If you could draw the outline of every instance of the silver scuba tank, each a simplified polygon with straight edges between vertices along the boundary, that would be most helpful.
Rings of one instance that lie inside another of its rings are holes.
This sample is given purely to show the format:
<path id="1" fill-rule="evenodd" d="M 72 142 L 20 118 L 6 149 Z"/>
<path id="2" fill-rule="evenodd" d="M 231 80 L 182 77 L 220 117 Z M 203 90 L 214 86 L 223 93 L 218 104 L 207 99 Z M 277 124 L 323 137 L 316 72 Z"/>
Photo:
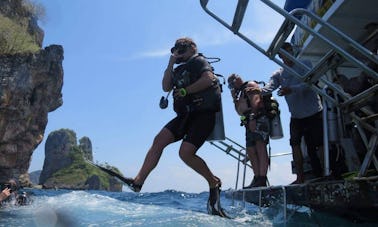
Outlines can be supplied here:
<path id="1" fill-rule="evenodd" d="M 220 111 L 217 112 L 216 115 L 215 125 L 213 130 L 206 140 L 207 141 L 214 141 L 225 140 L 225 134 L 223 117 L 222 103 L 220 106 Z"/>
<path id="2" fill-rule="evenodd" d="M 280 114 L 278 112 L 270 121 L 270 138 L 273 139 L 279 139 L 283 138 L 283 131 L 281 122 L 280 118 Z"/>
<path id="3" fill-rule="evenodd" d="M 281 122 L 280 117 L 279 103 L 278 102 L 275 98 L 271 96 L 269 99 L 268 106 L 269 110 L 274 110 L 269 113 L 276 113 L 272 116 L 274 117 L 270 117 L 270 135 L 269 135 L 271 139 L 279 139 L 283 138 L 283 131 Z"/>
<path id="4" fill-rule="evenodd" d="M 338 132 L 337 115 L 334 109 L 327 101 L 327 106 L 323 106 L 327 111 L 327 116 L 326 114 L 328 126 L 328 138 L 329 142 L 337 142 L 338 140 Z"/>

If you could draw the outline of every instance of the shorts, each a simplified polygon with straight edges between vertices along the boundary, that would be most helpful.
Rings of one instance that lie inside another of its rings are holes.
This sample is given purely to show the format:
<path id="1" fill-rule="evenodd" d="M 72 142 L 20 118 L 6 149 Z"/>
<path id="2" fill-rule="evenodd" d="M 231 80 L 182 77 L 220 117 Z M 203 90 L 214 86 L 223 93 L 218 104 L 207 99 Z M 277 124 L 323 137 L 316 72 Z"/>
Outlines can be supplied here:
<path id="1" fill-rule="evenodd" d="M 319 112 L 311 116 L 301 119 L 297 119 L 291 118 L 290 125 L 290 146 L 300 145 L 302 136 L 303 136 L 308 147 L 315 147 L 323 145 L 323 129 L 322 112 Z"/>
<path id="2" fill-rule="evenodd" d="M 215 125 L 216 113 L 214 112 L 192 112 L 185 115 L 179 115 L 166 124 L 164 127 L 168 129 L 174 136 L 175 142 L 183 139 L 183 141 L 193 144 L 197 149 L 201 147 L 213 130 Z"/>
<path id="3" fill-rule="evenodd" d="M 262 141 L 266 143 L 270 142 L 269 141 L 270 127 L 270 122 L 267 116 L 262 116 L 257 119 L 256 120 L 256 129 L 255 131 L 251 131 L 248 127 L 248 124 L 246 127 L 246 147 L 250 147 L 255 146 L 257 141 Z"/>

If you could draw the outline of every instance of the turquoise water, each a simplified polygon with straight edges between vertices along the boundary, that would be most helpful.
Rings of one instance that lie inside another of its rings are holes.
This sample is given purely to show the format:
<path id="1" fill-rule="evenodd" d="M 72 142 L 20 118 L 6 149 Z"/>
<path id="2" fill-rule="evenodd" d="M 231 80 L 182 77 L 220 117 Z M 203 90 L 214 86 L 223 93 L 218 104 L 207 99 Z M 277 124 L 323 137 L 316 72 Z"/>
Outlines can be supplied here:
<path id="1" fill-rule="evenodd" d="M 221 203 L 224 208 L 233 219 L 227 219 L 216 216 L 211 216 L 206 213 L 206 202 L 209 194 L 205 192 L 201 193 L 187 193 L 170 190 L 156 193 L 143 193 L 121 192 L 115 193 L 100 191 L 39 190 L 28 190 L 33 201 L 31 205 L 18 207 L 11 206 L 0 209 L 0 226 L 94 226 L 202 226 L 304 226 L 377 226 L 378 224 L 366 223 L 355 224 L 351 221 L 326 214 L 313 212 L 307 208 L 301 207 L 291 207 L 287 212 L 287 221 L 284 220 L 283 209 L 281 205 L 277 204 L 272 207 L 262 209 L 250 204 L 243 204 L 224 197 L 224 193 L 222 193 Z"/>

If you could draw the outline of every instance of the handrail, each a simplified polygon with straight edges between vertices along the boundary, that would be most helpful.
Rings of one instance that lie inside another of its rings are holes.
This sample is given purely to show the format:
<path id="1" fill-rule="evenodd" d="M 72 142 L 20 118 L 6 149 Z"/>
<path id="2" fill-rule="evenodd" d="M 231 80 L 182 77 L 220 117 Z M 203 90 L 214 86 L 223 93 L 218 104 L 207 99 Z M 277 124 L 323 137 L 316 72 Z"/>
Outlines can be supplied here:
<path id="1" fill-rule="evenodd" d="M 378 58 L 374 56 L 372 52 L 368 50 L 333 26 L 326 22 L 324 20 L 313 13 L 305 9 L 295 9 L 290 12 L 288 12 L 282 9 L 269 0 L 259 0 L 261 1 L 285 17 L 285 20 L 279 31 L 283 31 L 287 32 L 290 21 L 308 32 L 312 35 L 327 43 L 330 46 L 338 53 L 355 65 L 374 77 L 375 80 L 378 80 L 378 73 L 373 70 L 363 63 L 335 44 L 330 40 L 319 33 L 316 32 L 293 15 L 304 14 L 315 20 L 320 24 L 334 32 L 338 35 L 352 47 L 360 52 L 364 56 L 378 65 Z M 238 0 L 237 11 L 243 13 L 234 13 L 238 18 L 233 20 L 238 22 L 238 29 L 234 28 L 212 12 L 207 8 L 208 0 L 200 0 L 201 5 L 205 12 L 206 12 L 224 26 L 233 32 L 263 54 L 296 76 L 304 81 L 309 74 L 302 76 L 297 73 L 277 59 L 274 55 L 280 52 L 277 47 L 279 47 L 283 42 L 282 34 L 278 33 L 271 44 L 268 50 L 266 51 L 250 39 L 239 32 L 240 23 L 244 16 L 245 10 L 240 9 L 241 6 L 247 6 L 249 0 Z M 335 100 L 325 94 L 319 93 L 331 102 Z M 339 90 L 335 90 L 344 97 L 346 93 Z M 291 31 L 295 26 L 291 26 Z M 311 70 L 309 73 L 313 73 Z"/>
<path id="2" fill-rule="evenodd" d="M 233 31 L 236 32 L 239 30 L 244 17 L 245 12 L 248 4 L 248 0 L 238 0 L 238 2 L 237 7 L 235 11 L 234 18 L 232 25 Z"/>

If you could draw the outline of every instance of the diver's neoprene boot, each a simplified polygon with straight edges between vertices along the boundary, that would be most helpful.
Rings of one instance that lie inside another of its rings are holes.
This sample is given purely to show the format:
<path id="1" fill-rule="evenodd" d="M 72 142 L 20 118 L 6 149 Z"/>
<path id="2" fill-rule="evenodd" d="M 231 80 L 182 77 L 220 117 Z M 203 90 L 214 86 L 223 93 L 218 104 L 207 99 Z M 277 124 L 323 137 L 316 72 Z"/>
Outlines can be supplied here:
<path id="1" fill-rule="evenodd" d="M 213 215 L 217 215 L 221 217 L 229 218 L 226 214 L 221 206 L 220 201 L 220 196 L 221 188 L 220 190 L 221 184 L 219 183 L 216 187 L 212 188 L 210 188 L 209 199 L 208 198 L 207 206 L 208 214 Z"/>

